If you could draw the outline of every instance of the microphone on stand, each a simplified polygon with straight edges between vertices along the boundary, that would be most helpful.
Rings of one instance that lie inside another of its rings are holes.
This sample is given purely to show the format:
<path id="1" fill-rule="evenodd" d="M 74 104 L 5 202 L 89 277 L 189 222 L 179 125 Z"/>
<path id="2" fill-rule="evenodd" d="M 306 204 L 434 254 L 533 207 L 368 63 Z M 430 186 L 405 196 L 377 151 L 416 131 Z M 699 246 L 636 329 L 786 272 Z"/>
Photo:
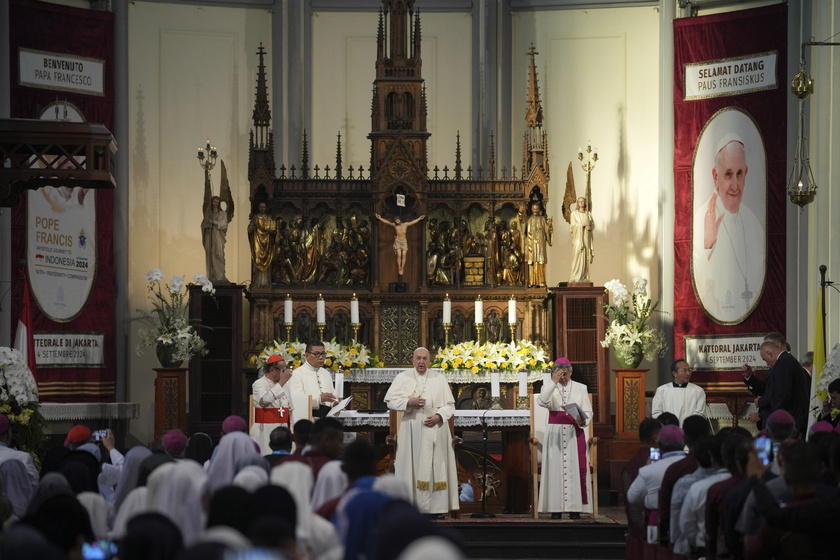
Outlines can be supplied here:
<path id="1" fill-rule="evenodd" d="M 489 410 L 485 410 L 481 417 L 483 437 L 483 453 L 484 457 L 482 485 L 482 490 L 481 511 L 471 514 L 470 518 L 495 518 L 495 514 L 487 512 L 486 511 L 487 479 L 487 470 L 488 456 L 487 452 L 488 432 L 488 427 L 486 419 L 486 415 Z"/>

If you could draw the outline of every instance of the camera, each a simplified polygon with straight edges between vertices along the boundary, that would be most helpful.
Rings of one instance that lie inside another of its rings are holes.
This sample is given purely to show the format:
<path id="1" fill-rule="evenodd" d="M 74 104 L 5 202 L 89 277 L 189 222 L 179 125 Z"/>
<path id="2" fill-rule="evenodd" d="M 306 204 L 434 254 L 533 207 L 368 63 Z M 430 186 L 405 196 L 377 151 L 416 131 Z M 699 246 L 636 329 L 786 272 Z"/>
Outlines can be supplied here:
<path id="1" fill-rule="evenodd" d="M 100 430 L 94 431 L 92 435 L 94 440 L 98 442 L 105 438 L 107 435 L 107 429 L 104 429 Z"/>
<path id="2" fill-rule="evenodd" d="M 650 447 L 650 462 L 653 463 L 661 459 L 661 454 L 659 448 L 654 447 Z"/>
<path id="3" fill-rule="evenodd" d="M 758 457 L 764 465 L 768 465 L 773 459 L 772 443 L 771 439 L 765 436 L 757 436 L 755 439 L 755 446 Z"/>

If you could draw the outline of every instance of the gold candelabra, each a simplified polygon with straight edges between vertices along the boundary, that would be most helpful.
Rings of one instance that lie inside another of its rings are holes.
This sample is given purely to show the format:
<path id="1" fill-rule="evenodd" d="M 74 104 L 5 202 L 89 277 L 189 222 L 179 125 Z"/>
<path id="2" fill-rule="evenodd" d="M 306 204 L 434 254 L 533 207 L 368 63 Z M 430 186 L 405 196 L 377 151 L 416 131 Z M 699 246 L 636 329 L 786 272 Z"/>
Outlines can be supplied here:
<path id="1" fill-rule="evenodd" d="M 578 153 L 578 158 L 581 163 L 582 168 L 586 174 L 586 190 L 585 194 L 587 209 L 591 211 L 592 207 L 591 192 L 591 173 L 594 169 L 598 158 L 597 148 L 593 149 L 591 146 L 591 142 L 588 142 L 586 150 L 586 157 L 584 157 L 584 152 L 580 147 Z"/>
<path id="2" fill-rule="evenodd" d="M 452 326 L 452 323 L 442 323 L 442 326 L 444 330 L 445 338 L 445 342 L 444 346 L 446 347 L 449 346 L 449 337 Z"/>
<path id="3" fill-rule="evenodd" d="M 353 332 L 353 341 L 356 342 L 358 341 L 358 334 L 360 329 L 361 323 L 351 323 L 351 328 Z"/>
<path id="4" fill-rule="evenodd" d="M 516 409 L 521 410 L 527 410 L 530 408 L 529 403 L 528 396 L 517 396 L 517 400 Z"/>
<path id="5" fill-rule="evenodd" d="M 515 335 L 517 324 L 516 322 L 511 322 L 513 323 L 508 323 L 510 332 L 510 338 L 511 342 L 515 342 Z"/>
<path id="6" fill-rule="evenodd" d="M 483 323 L 475 323 L 476 337 L 476 342 L 479 343 L 481 342 L 483 333 L 484 325 Z"/>
<path id="7" fill-rule="evenodd" d="M 284 325 L 286 332 L 286 339 L 287 341 L 291 341 L 291 333 L 293 325 L 294 324 L 290 322 L 288 323 L 284 323 Z"/>
<path id="8" fill-rule="evenodd" d="M 197 157 L 199 161 L 199 165 L 203 168 L 207 175 L 215 166 L 218 155 L 217 149 L 215 146 L 211 146 L 209 139 L 207 139 L 205 148 L 199 147 L 197 153 Z"/>
<path id="9" fill-rule="evenodd" d="M 319 340 L 323 340 L 326 324 L 325 322 L 318 322 L 317 324 L 316 322 L 318 332 L 319 334 Z"/>

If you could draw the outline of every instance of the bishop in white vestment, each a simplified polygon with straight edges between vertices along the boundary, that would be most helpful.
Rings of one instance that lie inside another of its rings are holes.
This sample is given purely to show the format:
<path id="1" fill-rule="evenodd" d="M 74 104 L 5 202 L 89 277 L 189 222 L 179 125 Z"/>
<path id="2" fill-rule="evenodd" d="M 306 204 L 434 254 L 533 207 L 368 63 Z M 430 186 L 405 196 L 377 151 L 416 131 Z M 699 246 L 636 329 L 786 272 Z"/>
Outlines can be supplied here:
<path id="1" fill-rule="evenodd" d="M 459 509 L 457 469 L 451 434 L 448 421 L 455 413 L 454 398 L 445 375 L 428 369 L 430 361 L 429 352 L 424 348 L 417 348 L 412 359 L 414 368 L 402 372 L 396 376 L 384 398 L 390 410 L 405 411 L 398 431 L 395 464 L 396 476 L 406 482 L 412 490 L 413 501 L 423 513 L 440 514 Z"/>
<path id="2" fill-rule="evenodd" d="M 537 399 L 539 405 L 549 410 L 542 448 L 542 465 L 539 494 L 539 512 L 551 512 L 553 518 L 559 518 L 562 512 L 569 512 L 571 517 L 578 517 L 581 512 L 592 513 L 592 486 L 589 468 L 589 425 L 593 412 L 586 385 L 571 380 L 572 366 L 567 358 L 559 358 L 556 362 L 550 379 L 546 380 Z M 576 419 L 573 413 L 567 413 L 563 406 L 575 404 L 586 414 L 586 419 Z"/>

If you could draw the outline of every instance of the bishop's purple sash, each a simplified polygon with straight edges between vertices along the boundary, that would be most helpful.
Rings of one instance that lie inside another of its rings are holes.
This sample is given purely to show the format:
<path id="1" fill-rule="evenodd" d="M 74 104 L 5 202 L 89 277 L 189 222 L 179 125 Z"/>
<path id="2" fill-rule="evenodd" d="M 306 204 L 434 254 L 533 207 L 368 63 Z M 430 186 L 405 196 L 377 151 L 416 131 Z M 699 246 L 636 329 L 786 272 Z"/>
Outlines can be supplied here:
<path id="1" fill-rule="evenodd" d="M 576 436 L 578 462 L 582 501 L 583 504 L 588 504 L 588 497 L 586 479 L 587 481 L 587 471 L 589 467 L 586 456 L 586 440 L 584 430 L 578 426 L 576 422 L 564 410 L 559 411 L 548 411 L 548 424 L 561 424 L 570 425 L 574 428 Z"/>

